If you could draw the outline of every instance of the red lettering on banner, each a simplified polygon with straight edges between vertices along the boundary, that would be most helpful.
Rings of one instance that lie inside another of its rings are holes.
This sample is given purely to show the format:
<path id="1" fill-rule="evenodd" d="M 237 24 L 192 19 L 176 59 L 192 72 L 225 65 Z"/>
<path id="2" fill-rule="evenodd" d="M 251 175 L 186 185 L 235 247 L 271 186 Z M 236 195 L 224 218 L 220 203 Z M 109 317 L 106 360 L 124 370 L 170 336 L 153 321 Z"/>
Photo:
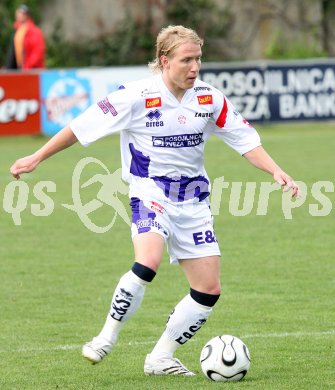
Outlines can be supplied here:
<path id="1" fill-rule="evenodd" d="M 157 97 L 155 98 L 151 98 L 145 99 L 145 107 L 147 108 L 160 107 L 162 106 L 161 97 Z"/>
<path id="2" fill-rule="evenodd" d="M 198 103 L 201 105 L 209 104 L 213 104 L 213 99 L 212 95 L 200 95 L 202 96 L 197 96 L 198 100 Z"/>
<path id="3" fill-rule="evenodd" d="M 14 135 L 25 134 L 27 135 L 40 133 L 40 113 L 39 90 L 39 75 L 19 75 L 9 74 L 9 75 L 0 75 L 0 135 Z"/>

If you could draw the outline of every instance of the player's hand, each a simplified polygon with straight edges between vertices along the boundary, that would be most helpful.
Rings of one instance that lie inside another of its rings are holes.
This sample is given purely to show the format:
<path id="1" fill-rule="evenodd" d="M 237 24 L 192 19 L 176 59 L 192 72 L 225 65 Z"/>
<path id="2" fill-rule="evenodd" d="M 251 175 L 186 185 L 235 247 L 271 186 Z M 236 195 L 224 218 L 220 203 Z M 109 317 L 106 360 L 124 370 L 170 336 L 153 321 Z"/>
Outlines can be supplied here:
<path id="1" fill-rule="evenodd" d="M 10 171 L 10 172 L 14 178 L 19 179 L 20 179 L 20 175 L 23 173 L 28 173 L 34 170 L 39 163 L 39 161 L 34 154 L 23 158 L 19 159 L 11 166 Z"/>
<path id="2" fill-rule="evenodd" d="M 283 188 L 283 192 L 287 192 L 291 190 L 292 190 L 291 197 L 297 197 L 297 199 L 300 195 L 300 190 L 299 186 L 295 183 L 293 179 L 283 171 L 279 170 L 280 171 L 277 171 L 273 174 L 274 180 L 280 184 Z"/>

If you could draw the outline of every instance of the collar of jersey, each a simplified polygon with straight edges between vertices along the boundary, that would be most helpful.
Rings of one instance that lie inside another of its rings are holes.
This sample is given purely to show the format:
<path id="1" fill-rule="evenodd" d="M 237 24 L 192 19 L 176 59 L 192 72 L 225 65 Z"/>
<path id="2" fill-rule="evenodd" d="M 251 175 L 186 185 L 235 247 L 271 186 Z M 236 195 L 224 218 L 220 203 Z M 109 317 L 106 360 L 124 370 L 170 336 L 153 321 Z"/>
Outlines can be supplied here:
<path id="1" fill-rule="evenodd" d="M 161 74 L 157 76 L 157 80 L 159 87 L 159 88 L 163 93 L 163 95 L 167 97 L 176 104 L 182 104 L 189 100 L 194 94 L 194 87 L 191 88 L 187 90 L 186 91 L 180 103 L 178 100 L 168 88 L 163 80 L 162 75 L 163 74 Z"/>

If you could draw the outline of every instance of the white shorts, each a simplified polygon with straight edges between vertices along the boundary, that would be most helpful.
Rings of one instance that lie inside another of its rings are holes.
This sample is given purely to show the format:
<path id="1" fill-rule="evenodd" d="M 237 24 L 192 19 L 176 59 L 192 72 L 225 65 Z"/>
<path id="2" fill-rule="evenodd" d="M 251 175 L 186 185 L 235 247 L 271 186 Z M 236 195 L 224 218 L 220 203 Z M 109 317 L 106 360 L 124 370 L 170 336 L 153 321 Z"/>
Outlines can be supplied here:
<path id="1" fill-rule="evenodd" d="M 206 199 L 198 203 L 171 203 L 153 200 L 141 200 L 138 198 L 131 198 L 130 204 L 132 211 L 132 237 L 138 234 L 149 232 L 154 232 L 160 234 L 165 240 L 170 258 L 170 263 L 178 263 L 179 260 L 205 257 L 216 255 L 221 256 L 219 247 L 213 227 L 213 218 L 210 210 L 209 203 Z"/>

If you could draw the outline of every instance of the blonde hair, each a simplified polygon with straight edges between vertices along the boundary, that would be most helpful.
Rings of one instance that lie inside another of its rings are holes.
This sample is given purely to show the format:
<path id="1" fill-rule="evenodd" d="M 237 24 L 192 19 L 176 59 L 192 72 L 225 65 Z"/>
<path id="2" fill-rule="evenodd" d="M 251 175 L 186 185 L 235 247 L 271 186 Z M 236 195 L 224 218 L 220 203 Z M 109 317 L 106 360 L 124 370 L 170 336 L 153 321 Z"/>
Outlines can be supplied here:
<path id="1" fill-rule="evenodd" d="M 162 55 L 168 56 L 169 54 L 173 54 L 174 50 L 182 44 L 188 42 L 194 43 L 203 46 L 203 41 L 194 30 L 185 27 L 180 25 L 175 26 L 169 26 L 161 30 L 157 37 L 156 42 L 156 58 L 151 62 L 148 65 L 151 70 L 156 73 L 162 70 L 162 65 L 160 59 Z"/>

